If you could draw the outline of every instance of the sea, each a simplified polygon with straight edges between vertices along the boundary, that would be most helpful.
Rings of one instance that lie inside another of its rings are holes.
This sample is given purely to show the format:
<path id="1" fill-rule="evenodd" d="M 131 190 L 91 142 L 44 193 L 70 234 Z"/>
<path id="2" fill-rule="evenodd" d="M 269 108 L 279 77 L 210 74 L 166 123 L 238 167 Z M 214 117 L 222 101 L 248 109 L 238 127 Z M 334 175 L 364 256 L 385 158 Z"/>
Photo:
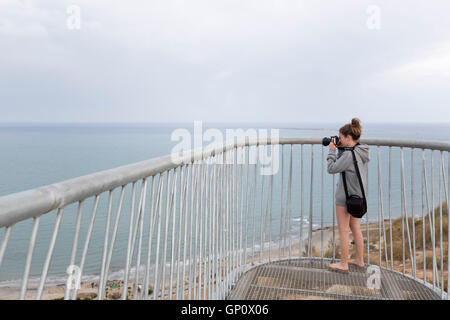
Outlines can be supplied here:
<path id="1" fill-rule="evenodd" d="M 0 124 L 0 196 L 6 195 L 129 164 L 169 154 L 178 142 L 171 139 L 175 130 L 184 129 L 194 134 L 194 122 L 180 123 L 94 123 L 36 124 L 6 123 Z M 380 200 L 383 204 L 382 217 L 400 217 L 403 203 L 407 213 L 419 216 L 422 212 L 422 154 L 420 149 L 415 150 L 412 157 L 410 149 L 404 148 L 405 200 L 401 196 L 401 156 L 399 147 L 392 151 L 392 183 L 390 196 L 392 203 L 388 205 L 388 194 L 387 176 L 389 147 L 380 147 L 381 161 L 378 166 L 378 148 L 372 145 L 368 184 L 369 213 L 363 221 L 376 221 L 380 216 Z M 300 240 L 300 230 L 303 225 L 303 238 L 307 235 L 309 214 L 313 214 L 312 225 L 316 229 L 333 223 L 333 182 L 338 182 L 325 172 L 324 178 L 326 187 L 322 190 L 321 179 L 328 148 L 318 145 L 304 147 L 303 182 L 300 178 L 300 146 L 293 146 L 294 172 L 291 201 L 293 208 L 289 223 L 292 231 L 289 236 L 294 243 Z M 363 123 L 363 138 L 393 138 L 450 142 L 450 123 Z M 202 122 L 202 130 L 217 129 L 225 134 L 227 129 L 249 129 L 266 130 L 269 136 L 272 129 L 278 129 L 279 137 L 306 137 L 321 138 L 337 135 L 342 123 L 215 123 Z M 20 287 L 32 226 L 32 220 L 19 222 L 13 229 L 0 270 L 0 287 Z M 47 285 L 55 285 L 65 283 L 67 276 L 66 272 L 72 248 L 76 209 L 65 211 L 48 276 Z M 99 214 L 92 237 L 87 260 L 83 273 L 83 281 L 98 280 L 105 234 L 104 215 Z M 37 285 L 55 222 L 54 216 L 43 215 L 39 227 L 39 231 L 30 272 L 30 285 Z M 115 250 L 111 264 L 110 279 L 119 279 L 123 277 L 128 231 L 128 222 L 125 215 L 120 221 Z M 440 152 L 425 152 L 429 191 L 434 187 L 433 207 L 439 205 L 440 175 Z M 275 194 L 273 200 L 274 235 L 280 223 L 280 206 L 282 197 L 286 202 L 286 195 Z M 261 239 L 259 231 L 255 229 L 255 243 L 276 248 L 283 239 L 274 238 L 267 244 L 267 238 Z M 286 185 L 289 163 L 290 147 L 283 147 L 282 151 L 285 156 L 283 162 L 284 182 Z M 87 202 L 82 225 L 87 225 L 91 205 Z M 448 175 L 448 153 L 444 151 L 444 172 Z M 83 241 L 80 241 L 76 262 L 80 259 Z M 311 188 L 310 172 L 313 167 L 314 184 Z M 5 228 L 0 230 L 0 245 L 4 236 Z M 106 201 L 100 203 L 99 212 L 106 207 Z M 433 156 L 433 179 L 431 175 L 431 156 Z M 377 179 L 381 169 L 382 183 Z M 262 215 L 256 215 L 254 219 L 259 220 Z M 86 235 L 81 231 L 80 240 Z M 267 189 L 269 178 L 265 176 Z M 414 193 L 410 190 L 414 183 Z"/>

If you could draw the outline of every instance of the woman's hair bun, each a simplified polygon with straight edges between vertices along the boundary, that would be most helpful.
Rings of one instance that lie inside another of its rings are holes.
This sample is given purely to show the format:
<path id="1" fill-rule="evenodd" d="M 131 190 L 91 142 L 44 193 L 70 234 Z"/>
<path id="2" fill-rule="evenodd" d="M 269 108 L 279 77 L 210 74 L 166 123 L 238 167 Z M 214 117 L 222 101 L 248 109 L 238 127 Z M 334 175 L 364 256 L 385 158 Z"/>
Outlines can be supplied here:
<path id="1" fill-rule="evenodd" d="M 360 120 L 357 118 L 353 118 L 351 121 L 351 123 L 349 123 L 340 128 L 339 131 L 341 133 L 345 136 L 351 135 L 354 140 L 358 140 L 360 138 L 362 130 L 361 129 Z"/>
<path id="2" fill-rule="evenodd" d="M 361 134 L 361 129 L 360 120 L 357 118 L 353 118 L 351 121 L 351 127 L 353 135 L 356 139 L 357 136 L 359 138 Z"/>

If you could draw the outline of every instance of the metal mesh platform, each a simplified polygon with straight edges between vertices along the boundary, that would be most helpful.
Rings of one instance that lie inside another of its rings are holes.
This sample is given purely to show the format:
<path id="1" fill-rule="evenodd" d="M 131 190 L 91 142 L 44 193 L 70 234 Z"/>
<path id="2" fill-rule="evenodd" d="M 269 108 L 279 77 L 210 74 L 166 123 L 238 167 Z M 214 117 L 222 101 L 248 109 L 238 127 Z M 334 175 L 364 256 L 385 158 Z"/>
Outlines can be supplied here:
<path id="1" fill-rule="evenodd" d="M 350 266 L 349 273 L 344 273 L 328 270 L 327 266 L 331 261 L 327 259 L 294 259 L 267 263 L 253 268 L 244 273 L 233 288 L 227 299 L 232 300 L 323 300 L 335 299 L 380 300 L 434 300 L 441 299 L 440 295 L 422 283 L 394 271 L 380 268 L 380 281 L 379 290 L 367 287 L 367 281 L 370 275 L 366 269 L 360 269 L 354 266 Z"/>

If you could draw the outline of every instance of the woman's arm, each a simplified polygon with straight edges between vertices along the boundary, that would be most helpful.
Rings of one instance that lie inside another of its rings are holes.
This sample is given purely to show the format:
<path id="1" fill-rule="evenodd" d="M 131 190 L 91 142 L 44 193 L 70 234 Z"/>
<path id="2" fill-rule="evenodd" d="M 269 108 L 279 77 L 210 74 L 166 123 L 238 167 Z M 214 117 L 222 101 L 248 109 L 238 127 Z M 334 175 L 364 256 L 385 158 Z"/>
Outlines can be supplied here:
<path id="1" fill-rule="evenodd" d="M 327 170 L 329 174 L 339 173 L 345 171 L 351 165 L 353 161 L 352 156 L 350 151 L 344 151 L 342 155 L 337 159 L 336 153 L 336 149 L 331 149 L 331 147 L 327 157 Z"/>

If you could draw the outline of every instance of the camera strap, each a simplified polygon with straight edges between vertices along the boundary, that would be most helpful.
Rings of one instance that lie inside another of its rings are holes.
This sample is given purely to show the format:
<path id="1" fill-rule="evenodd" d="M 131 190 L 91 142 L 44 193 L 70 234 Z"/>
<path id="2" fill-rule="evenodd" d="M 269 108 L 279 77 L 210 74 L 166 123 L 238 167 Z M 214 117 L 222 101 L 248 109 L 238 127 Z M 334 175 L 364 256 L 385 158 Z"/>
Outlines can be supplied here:
<path id="1" fill-rule="evenodd" d="M 355 147 L 360 143 L 357 143 L 354 147 L 347 148 L 344 149 L 349 150 L 352 152 L 354 167 L 355 165 L 355 170 L 358 177 L 359 182 L 364 200 L 366 201 L 366 199 L 361 177 L 355 154 L 354 152 L 354 148 Z M 345 190 L 346 198 L 347 200 L 349 198 L 346 180 L 345 173 L 345 171 L 342 172 L 342 173 L 344 189 Z"/>

